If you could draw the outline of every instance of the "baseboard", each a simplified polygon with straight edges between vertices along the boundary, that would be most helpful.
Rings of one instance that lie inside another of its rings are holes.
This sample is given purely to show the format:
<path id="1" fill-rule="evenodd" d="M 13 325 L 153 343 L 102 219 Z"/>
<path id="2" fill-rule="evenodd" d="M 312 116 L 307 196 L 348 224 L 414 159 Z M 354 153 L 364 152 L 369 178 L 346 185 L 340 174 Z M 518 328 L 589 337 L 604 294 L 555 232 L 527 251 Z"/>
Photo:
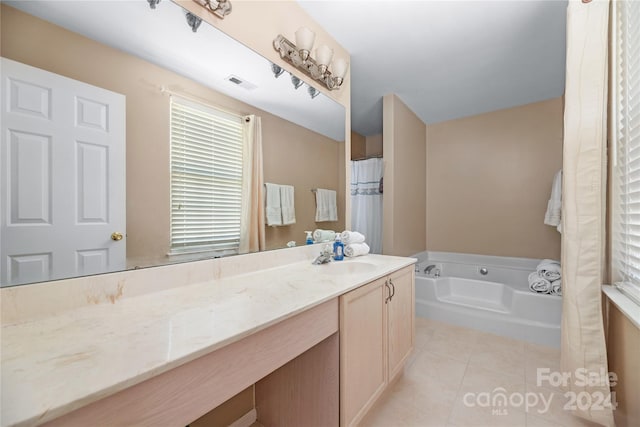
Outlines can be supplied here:
<path id="1" fill-rule="evenodd" d="M 257 412 L 255 408 L 248 412 L 240 418 L 228 426 L 231 427 L 249 427 L 254 423 L 257 421 Z"/>

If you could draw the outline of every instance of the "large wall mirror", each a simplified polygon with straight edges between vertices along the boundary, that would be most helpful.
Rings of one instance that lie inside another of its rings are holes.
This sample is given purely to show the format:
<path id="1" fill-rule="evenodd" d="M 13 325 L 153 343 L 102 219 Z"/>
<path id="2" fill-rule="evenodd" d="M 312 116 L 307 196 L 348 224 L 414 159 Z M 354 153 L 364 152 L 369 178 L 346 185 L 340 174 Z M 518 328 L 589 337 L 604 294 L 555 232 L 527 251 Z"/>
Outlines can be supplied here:
<path id="1" fill-rule="evenodd" d="M 305 243 L 305 231 L 319 229 L 344 230 L 345 182 L 345 107 L 322 94 L 316 94 L 305 84 L 295 90 L 289 72 L 276 77 L 271 62 L 203 21 L 195 33 L 187 23 L 186 12 L 177 4 L 165 0 L 152 9 L 146 1 L 3 1 L 1 15 L 2 95 L 1 221 L 1 287 L 243 253 L 238 247 L 212 247 L 181 251 L 172 246 L 176 212 L 182 206 L 175 202 L 175 159 L 187 153 L 182 168 L 206 168 L 201 160 L 208 156 L 199 146 L 203 131 L 199 124 L 205 121 L 217 138 L 214 156 L 227 180 L 238 170 L 263 170 L 264 182 L 294 186 L 295 224 L 265 228 L 263 249 L 273 249 Z M 227 234 L 228 206 L 243 206 L 249 185 L 242 183 L 242 193 L 197 194 L 197 178 L 184 178 L 196 191 L 190 195 L 209 207 L 213 203 L 221 218 L 213 231 L 195 221 L 184 233 Z M 255 131 L 255 123 L 261 123 L 262 162 L 247 168 L 246 155 L 238 157 L 224 148 L 235 135 L 240 152 L 247 147 L 247 135 Z M 319 188 L 337 191 L 338 222 L 315 222 L 315 192 Z M 192 143 L 176 155 L 176 137 Z M 209 113 L 221 120 L 210 123 Z"/>

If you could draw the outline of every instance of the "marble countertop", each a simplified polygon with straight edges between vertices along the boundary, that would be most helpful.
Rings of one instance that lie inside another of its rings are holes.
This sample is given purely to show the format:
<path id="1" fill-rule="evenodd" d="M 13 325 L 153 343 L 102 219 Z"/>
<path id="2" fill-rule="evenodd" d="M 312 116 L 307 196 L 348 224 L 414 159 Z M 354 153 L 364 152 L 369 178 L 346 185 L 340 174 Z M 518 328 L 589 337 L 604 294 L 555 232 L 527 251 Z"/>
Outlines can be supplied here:
<path id="1" fill-rule="evenodd" d="M 412 258 L 371 255 L 325 265 L 313 265 L 307 261 L 161 291 L 121 300 L 116 303 L 81 307 L 52 316 L 28 322 L 1 326 L 1 383 L 2 387 L 0 424 L 4 426 L 31 425 L 58 417 L 188 362 L 347 292 L 355 288 L 415 262 Z"/>

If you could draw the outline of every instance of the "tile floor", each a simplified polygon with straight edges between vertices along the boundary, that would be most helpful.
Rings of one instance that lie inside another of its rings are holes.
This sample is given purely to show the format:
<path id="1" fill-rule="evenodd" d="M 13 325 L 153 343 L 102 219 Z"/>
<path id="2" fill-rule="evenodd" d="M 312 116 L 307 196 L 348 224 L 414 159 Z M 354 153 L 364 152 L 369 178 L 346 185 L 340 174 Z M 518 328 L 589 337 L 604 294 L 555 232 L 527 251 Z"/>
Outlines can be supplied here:
<path id="1" fill-rule="evenodd" d="M 541 386 L 537 386 L 537 368 L 549 368 L 551 372 L 559 371 L 559 350 L 421 318 L 416 319 L 416 349 L 406 365 L 404 374 L 381 398 L 360 425 L 368 427 L 492 427 L 496 426 L 519 427 L 591 427 L 595 425 L 575 417 L 563 409 L 566 399 L 561 391 L 552 387 L 546 382 Z M 502 387 L 512 403 L 498 408 L 499 413 L 482 399 L 500 393 L 494 389 Z M 529 409 L 519 402 L 520 397 L 529 400 Z"/>

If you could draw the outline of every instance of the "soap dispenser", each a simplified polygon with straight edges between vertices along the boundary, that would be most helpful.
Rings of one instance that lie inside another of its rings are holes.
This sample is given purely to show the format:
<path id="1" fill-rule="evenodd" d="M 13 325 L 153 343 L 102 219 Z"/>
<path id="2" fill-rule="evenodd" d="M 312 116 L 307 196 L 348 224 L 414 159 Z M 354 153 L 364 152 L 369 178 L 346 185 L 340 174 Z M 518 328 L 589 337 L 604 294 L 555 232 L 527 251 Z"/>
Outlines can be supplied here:
<path id="1" fill-rule="evenodd" d="M 306 244 L 309 245 L 314 243 L 313 240 L 313 235 L 312 231 L 305 231 L 306 235 Z"/>
<path id="2" fill-rule="evenodd" d="M 336 261 L 340 261 L 344 259 L 344 244 L 342 243 L 340 234 L 337 234 L 335 240 L 333 250 L 334 248 L 334 260 Z"/>

